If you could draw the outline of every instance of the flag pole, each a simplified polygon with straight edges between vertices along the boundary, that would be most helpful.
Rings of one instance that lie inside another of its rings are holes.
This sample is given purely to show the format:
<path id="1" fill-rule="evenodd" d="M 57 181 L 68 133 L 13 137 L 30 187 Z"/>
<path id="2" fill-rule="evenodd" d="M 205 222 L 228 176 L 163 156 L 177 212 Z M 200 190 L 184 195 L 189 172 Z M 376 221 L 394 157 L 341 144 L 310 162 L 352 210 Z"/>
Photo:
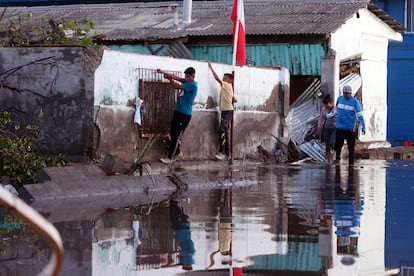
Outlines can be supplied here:
<path id="1" fill-rule="evenodd" d="M 238 42 L 239 24 L 240 20 L 238 16 L 237 16 L 235 24 L 235 31 L 233 41 L 233 54 L 232 59 L 233 73 L 235 70 L 236 62 L 236 58 L 238 43 Z"/>
<path id="2" fill-rule="evenodd" d="M 237 12 L 237 14 L 234 37 L 233 42 L 233 55 L 232 60 L 233 72 L 232 70 L 233 78 L 233 97 L 235 93 L 234 87 L 235 73 L 236 62 L 236 58 L 238 43 L 239 22 L 240 21 L 239 17 Z M 234 103 L 232 103 L 233 105 L 233 114 L 231 122 L 230 137 L 230 156 L 229 165 L 233 165 L 234 155 L 234 118 L 235 114 L 234 107 Z"/>

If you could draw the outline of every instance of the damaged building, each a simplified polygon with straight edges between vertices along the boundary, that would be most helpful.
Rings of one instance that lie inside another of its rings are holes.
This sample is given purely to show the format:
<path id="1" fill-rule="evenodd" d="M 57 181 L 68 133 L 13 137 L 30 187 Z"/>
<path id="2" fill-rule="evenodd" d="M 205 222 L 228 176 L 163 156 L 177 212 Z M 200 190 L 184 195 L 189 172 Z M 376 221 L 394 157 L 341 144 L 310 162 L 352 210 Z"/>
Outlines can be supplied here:
<path id="1" fill-rule="evenodd" d="M 355 94 L 362 102 L 368 132 L 359 139 L 369 147 L 386 146 L 387 106 L 387 50 L 389 41 L 401 41 L 404 28 L 396 21 L 369 1 L 313 1 L 245 1 L 247 67 L 237 68 L 235 94 L 240 92 L 236 109 L 239 125 L 255 125 L 253 134 L 236 141 L 236 158 L 242 158 L 254 152 L 260 144 L 272 151 L 276 150 L 274 136 L 283 141 L 292 138 L 312 158 L 320 160 L 318 147 L 305 144 L 312 141 L 312 128 L 319 113 L 321 95 L 329 93 L 335 98 L 339 95 L 341 87 L 346 84 L 351 85 Z M 231 70 L 232 44 L 231 1 L 178 2 L 137 3 L 7 8 L 3 15 L 2 22 L 10 22 L 18 17 L 21 23 L 29 27 L 39 26 L 46 15 L 56 20 L 73 20 L 94 22 L 94 41 L 111 50 L 103 52 L 103 59 L 119 51 L 149 56 L 159 56 L 167 59 L 162 64 L 164 69 L 180 72 L 188 65 L 195 64 L 201 66 L 196 78 L 200 84 L 210 81 L 203 61 L 209 60 L 221 65 L 222 70 Z M 137 86 L 129 90 L 128 78 L 119 77 L 115 83 L 105 85 L 105 81 L 97 81 L 95 72 L 93 93 L 94 103 L 94 128 L 100 113 L 103 117 L 103 110 L 107 110 L 105 125 L 94 131 L 101 135 L 121 121 L 130 118 L 138 92 Z M 215 151 L 215 133 L 217 112 L 209 114 L 210 120 L 194 121 L 199 125 L 203 122 L 210 122 L 202 127 L 214 130 L 202 136 L 196 143 L 211 145 L 208 150 L 201 150 L 197 147 L 189 149 L 186 155 L 188 159 L 209 158 Z M 142 139 L 132 147 L 126 149 L 122 141 L 114 142 L 108 138 L 107 142 L 100 140 L 100 146 L 107 144 L 106 150 L 130 160 L 145 143 Z M 266 91 L 262 98 L 254 96 L 252 92 L 264 86 L 258 80 L 266 79 L 266 70 L 276 70 L 278 88 L 276 92 Z M 216 97 L 210 95 L 212 90 L 207 83 L 208 92 L 202 94 L 196 103 L 200 110 L 214 108 Z M 142 70 L 154 68 L 150 66 L 138 66 L 132 65 L 136 80 Z M 237 76 L 248 77 L 249 84 L 237 86 Z M 253 121 L 243 117 L 245 111 L 250 111 Z M 269 130 L 268 137 L 263 138 L 263 129 Z M 244 132 L 236 133 L 235 138 L 243 136 Z M 264 68 L 258 71 L 247 68 Z M 279 115 L 267 117 L 274 112 Z M 269 112 L 264 118 L 262 112 Z M 288 75 L 288 80 L 281 79 Z M 142 130 L 137 130 L 142 137 Z M 123 66 L 129 62 L 125 59 Z M 135 137 L 123 136 L 131 139 Z"/>

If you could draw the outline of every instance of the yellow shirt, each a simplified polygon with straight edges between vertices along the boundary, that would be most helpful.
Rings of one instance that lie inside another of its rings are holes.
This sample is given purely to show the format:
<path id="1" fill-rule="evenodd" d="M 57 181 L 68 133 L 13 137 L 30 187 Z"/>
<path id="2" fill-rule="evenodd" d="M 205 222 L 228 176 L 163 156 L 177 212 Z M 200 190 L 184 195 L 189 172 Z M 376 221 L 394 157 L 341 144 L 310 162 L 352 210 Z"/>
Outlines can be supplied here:
<path id="1" fill-rule="evenodd" d="M 220 111 L 224 111 L 233 110 L 233 105 L 232 101 L 233 95 L 233 88 L 231 84 L 227 82 L 223 81 L 222 82 L 222 86 L 220 92 L 220 101 L 219 105 Z"/>
<path id="2" fill-rule="evenodd" d="M 220 252 L 227 252 L 231 250 L 230 246 L 232 238 L 232 231 L 231 233 L 232 227 L 232 223 L 224 223 L 220 222 L 219 225 L 218 233 L 219 247 Z"/>

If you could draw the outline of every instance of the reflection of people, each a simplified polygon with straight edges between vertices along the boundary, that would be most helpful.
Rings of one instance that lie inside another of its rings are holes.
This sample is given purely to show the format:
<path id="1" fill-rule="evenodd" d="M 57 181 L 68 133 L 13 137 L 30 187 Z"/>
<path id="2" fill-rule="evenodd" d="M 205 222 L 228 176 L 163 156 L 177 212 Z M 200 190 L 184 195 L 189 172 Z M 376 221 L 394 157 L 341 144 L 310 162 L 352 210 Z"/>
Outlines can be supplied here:
<path id="1" fill-rule="evenodd" d="M 177 201 L 171 199 L 170 204 L 170 216 L 172 223 L 172 227 L 174 231 L 175 240 L 178 245 L 179 249 L 178 259 L 180 264 L 184 270 L 192 270 L 192 266 L 194 263 L 194 259 L 195 249 L 194 244 L 191 238 L 190 222 L 188 220 L 188 216 L 184 212 L 182 208 Z"/>
<path id="2" fill-rule="evenodd" d="M 354 169 L 350 167 L 348 174 L 348 181 L 342 181 L 341 178 L 340 168 L 339 165 L 336 169 L 335 202 L 335 225 L 337 228 L 336 232 L 338 240 L 338 252 L 347 254 L 356 255 L 358 254 L 358 240 L 360 225 L 360 217 L 361 215 L 363 202 L 360 197 L 359 192 L 359 184 L 354 181 Z"/>
<path id="3" fill-rule="evenodd" d="M 230 200 L 230 191 L 227 189 L 221 189 L 217 191 L 219 192 L 218 199 L 218 205 L 217 203 L 219 213 L 218 224 L 218 236 L 219 246 L 218 250 L 211 253 L 210 258 L 210 266 L 207 268 L 211 268 L 214 264 L 214 257 L 219 251 L 222 256 L 227 256 L 231 255 L 232 228 L 232 218 Z"/>
<path id="4" fill-rule="evenodd" d="M 354 153 L 357 134 L 357 129 L 356 122 L 357 118 L 361 124 L 362 128 L 362 133 L 365 134 L 365 124 L 361 106 L 358 100 L 352 96 L 352 88 L 348 85 L 343 86 L 343 95 L 338 98 L 336 105 L 337 109 L 336 126 L 336 141 L 335 145 L 336 157 L 336 161 L 340 161 L 341 151 L 346 139 L 349 153 L 349 165 L 354 164 Z"/>
<path id="5" fill-rule="evenodd" d="M 233 75 L 230 73 L 225 73 L 223 76 L 222 81 L 219 77 L 214 70 L 210 62 L 208 62 L 209 67 L 212 72 L 214 77 L 221 87 L 220 91 L 220 95 L 219 108 L 221 113 L 220 116 L 220 126 L 218 131 L 219 139 L 219 153 L 215 157 L 220 160 L 228 159 L 230 154 L 230 139 L 229 129 L 232 121 L 234 109 L 233 106 Z"/>
<path id="6" fill-rule="evenodd" d="M 323 99 L 322 104 L 323 102 L 323 107 L 320 113 L 320 117 L 318 123 L 318 132 L 322 138 L 322 143 L 323 141 L 325 145 L 325 149 L 328 165 L 332 164 L 334 155 L 334 151 L 336 130 L 336 108 L 333 104 L 330 94 L 327 94 Z"/>
<path id="7" fill-rule="evenodd" d="M 181 78 L 173 74 L 168 73 L 161 69 L 157 69 L 157 72 L 163 74 L 165 78 L 169 80 L 172 86 L 176 89 L 183 89 L 183 94 L 178 97 L 175 110 L 171 121 L 170 134 L 170 141 L 168 154 L 168 158 L 160 158 L 163 163 L 172 163 L 181 152 L 180 147 L 181 142 L 181 138 L 186 128 L 190 122 L 192 114 L 192 106 L 195 98 L 197 94 L 198 88 L 197 82 L 195 82 L 195 70 L 192 66 L 184 70 L 185 78 Z"/>

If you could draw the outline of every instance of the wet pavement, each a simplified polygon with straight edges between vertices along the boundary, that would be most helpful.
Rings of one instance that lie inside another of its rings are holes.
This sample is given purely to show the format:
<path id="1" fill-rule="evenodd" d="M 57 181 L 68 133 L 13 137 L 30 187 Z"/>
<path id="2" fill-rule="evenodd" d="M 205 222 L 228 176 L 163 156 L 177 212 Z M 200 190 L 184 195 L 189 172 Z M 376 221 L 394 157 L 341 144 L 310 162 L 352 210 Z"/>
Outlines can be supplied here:
<path id="1" fill-rule="evenodd" d="M 217 162 L 208 166 L 179 164 L 186 171 L 178 170 L 189 185 L 184 189 L 153 190 L 142 199 L 143 192 L 119 194 L 114 197 L 101 194 L 83 198 L 46 199 L 33 202 L 33 206 L 52 221 L 61 234 L 65 249 L 65 257 L 61 275 L 288 275 L 389 275 L 398 271 L 414 269 L 414 216 L 411 206 L 414 195 L 414 162 L 403 160 L 362 160 L 352 167 L 346 165 L 328 166 L 318 163 L 305 163 L 299 166 L 283 165 L 238 164 L 231 166 Z M 0 246 L 0 275 L 35 275 L 46 263 L 51 252 L 46 243 L 33 232 L 7 216 L 0 232 L 4 241 Z"/>

